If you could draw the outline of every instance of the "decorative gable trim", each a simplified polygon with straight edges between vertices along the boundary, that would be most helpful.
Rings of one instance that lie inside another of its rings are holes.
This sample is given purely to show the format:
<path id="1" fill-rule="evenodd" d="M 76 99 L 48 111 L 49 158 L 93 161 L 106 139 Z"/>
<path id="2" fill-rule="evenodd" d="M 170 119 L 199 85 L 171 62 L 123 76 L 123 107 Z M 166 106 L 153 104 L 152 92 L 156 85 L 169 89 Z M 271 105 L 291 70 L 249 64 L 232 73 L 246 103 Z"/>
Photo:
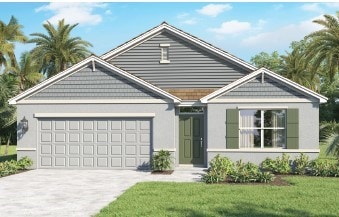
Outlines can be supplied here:
<path id="1" fill-rule="evenodd" d="M 31 96 L 40 91 L 67 77 L 73 74 L 90 65 L 95 65 L 94 62 L 96 62 L 109 69 L 113 71 L 117 74 L 125 78 L 130 80 L 135 83 L 152 91 L 166 98 L 173 100 L 174 103 L 180 103 L 181 99 L 155 86 L 129 73 L 105 61 L 94 55 L 93 55 L 76 64 L 62 72 L 61 72 L 54 76 L 29 89 L 10 99 L 8 104 L 17 104 L 21 100 Z M 92 69 L 95 70 L 95 68 Z"/>
<path id="2" fill-rule="evenodd" d="M 257 69 L 256 67 L 235 56 L 204 41 L 194 36 L 174 27 L 164 22 L 159 25 L 148 31 L 138 36 L 110 51 L 104 54 L 100 57 L 106 61 L 108 61 L 121 54 L 131 49 L 152 37 L 153 37 L 159 34 L 163 31 L 167 31 L 176 35 L 178 35 L 183 38 L 217 55 L 233 62 L 245 68 L 253 71 Z"/>
<path id="3" fill-rule="evenodd" d="M 320 103 L 324 103 L 329 99 L 324 96 L 313 91 L 299 84 L 288 79 L 269 70 L 264 68 L 261 68 L 239 79 L 224 87 L 219 89 L 212 93 L 200 99 L 201 103 L 207 103 L 211 100 L 217 98 L 222 95 L 227 93 L 237 88 L 242 85 L 247 83 L 254 79 L 258 76 L 261 75 L 263 78 L 266 74 L 267 75 L 279 81 L 285 85 L 295 89 L 304 94 L 315 98 L 319 100 Z"/>

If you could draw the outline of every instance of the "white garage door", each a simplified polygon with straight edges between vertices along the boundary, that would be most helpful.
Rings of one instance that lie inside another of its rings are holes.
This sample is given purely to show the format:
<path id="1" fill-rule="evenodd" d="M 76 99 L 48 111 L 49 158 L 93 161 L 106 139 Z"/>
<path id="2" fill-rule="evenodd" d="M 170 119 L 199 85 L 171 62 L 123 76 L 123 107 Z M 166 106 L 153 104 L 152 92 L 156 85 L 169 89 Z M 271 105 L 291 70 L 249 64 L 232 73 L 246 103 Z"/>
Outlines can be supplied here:
<path id="1" fill-rule="evenodd" d="M 60 119 L 45 119 L 39 119 L 39 139 L 38 150 L 39 168 L 73 168 L 122 169 L 139 169 L 147 167 L 150 159 L 151 123 L 150 119 L 137 119 L 133 118 L 123 119 L 101 119 L 97 118 L 89 119 L 78 119 L 74 118 Z"/>

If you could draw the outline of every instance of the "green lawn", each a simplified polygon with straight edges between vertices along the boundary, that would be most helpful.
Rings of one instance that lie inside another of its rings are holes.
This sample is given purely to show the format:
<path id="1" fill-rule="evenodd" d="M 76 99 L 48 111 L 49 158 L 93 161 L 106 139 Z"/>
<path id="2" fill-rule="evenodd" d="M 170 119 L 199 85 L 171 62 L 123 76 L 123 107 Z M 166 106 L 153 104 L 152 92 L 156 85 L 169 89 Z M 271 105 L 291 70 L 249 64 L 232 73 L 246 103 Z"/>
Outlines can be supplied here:
<path id="1" fill-rule="evenodd" d="M 228 216 L 245 217 L 249 216 L 253 217 L 260 216 L 326 216 L 330 217 L 339 216 L 338 202 L 339 194 L 339 182 L 338 178 L 305 177 L 295 176 L 285 178 L 294 184 L 290 186 L 246 185 L 217 184 L 211 185 L 200 183 L 172 183 L 152 182 L 138 183 L 127 191 L 115 201 L 111 203 L 100 212 L 96 217 L 111 216 L 194 216 L 200 217 L 205 216 Z"/>
<path id="2" fill-rule="evenodd" d="M 16 151 L 16 147 L 18 146 L 14 145 L 10 145 L 8 151 L 8 155 L 6 156 L 4 156 L 5 150 L 5 145 L 0 145 L 0 162 L 6 161 L 9 160 L 13 160 L 11 159 L 16 160 L 17 158 Z"/>

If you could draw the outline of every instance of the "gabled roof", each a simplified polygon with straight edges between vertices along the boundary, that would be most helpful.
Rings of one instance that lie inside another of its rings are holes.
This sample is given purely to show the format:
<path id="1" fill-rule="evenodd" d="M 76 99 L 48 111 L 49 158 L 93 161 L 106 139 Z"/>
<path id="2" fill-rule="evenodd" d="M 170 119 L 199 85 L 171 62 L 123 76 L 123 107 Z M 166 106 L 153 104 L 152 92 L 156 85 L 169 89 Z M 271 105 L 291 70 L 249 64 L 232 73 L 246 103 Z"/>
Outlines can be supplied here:
<path id="1" fill-rule="evenodd" d="M 257 68 L 241 59 L 227 52 L 208 43 L 194 36 L 164 22 L 159 25 L 132 39 L 110 51 L 104 54 L 99 58 L 101 58 L 107 61 L 125 52 L 139 44 L 156 35 L 164 31 L 167 31 L 175 35 L 179 36 L 204 49 L 208 51 L 233 62 L 247 69 L 252 70 L 256 70 Z"/>
<path id="2" fill-rule="evenodd" d="M 230 84 L 225 86 L 206 96 L 199 100 L 203 103 L 207 103 L 211 100 L 229 92 L 250 81 L 255 78 L 259 75 L 261 74 L 270 76 L 275 79 L 281 82 L 285 85 L 295 89 L 308 96 L 310 96 L 319 99 L 319 103 L 324 103 L 329 99 L 324 96 L 313 91 L 299 84 L 288 79 L 269 70 L 264 68 L 261 68 L 235 81 Z"/>
<path id="3" fill-rule="evenodd" d="M 176 103 L 180 102 L 181 99 L 155 86 L 129 73 L 105 61 L 94 55 L 93 55 L 80 62 L 50 78 L 45 80 L 39 84 L 21 93 L 14 97 L 9 100 L 9 104 L 15 104 L 19 101 L 34 94 L 35 93 L 57 82 L 86 67 L 90 64 L 96 62 L 113 71 L 117 74 L 127 79 L 160 95 L 172 100 Z"/>

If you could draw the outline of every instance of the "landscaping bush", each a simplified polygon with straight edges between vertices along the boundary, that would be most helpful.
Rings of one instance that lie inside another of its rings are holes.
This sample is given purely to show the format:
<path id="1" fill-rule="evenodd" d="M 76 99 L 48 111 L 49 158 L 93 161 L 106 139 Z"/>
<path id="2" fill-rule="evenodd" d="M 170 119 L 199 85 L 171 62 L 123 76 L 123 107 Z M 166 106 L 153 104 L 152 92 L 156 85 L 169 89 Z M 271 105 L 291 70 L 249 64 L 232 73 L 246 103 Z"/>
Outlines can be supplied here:
<path id="1" fill-rule="evenodd" d="M 297 156 L 293 162 L 293 172 L 294 174 L 303 175 L 306 173 L 306 170 L 309 165 L 309 157 L 303 153 L 301 153 L 298 157 Z"/>
<path id="2" fill-rule="evenodd" d="M 171 159 L 171 155 L 169 151 L 161 150 L 160 151 L 153 155 L 152 162 L 152 169 L 155 171 L 160 171 L 169 170 L 171 167 L 172 162 Z"/>
<path id="3" fill-rule="evenodd" d="M 266 158 L 261 164 L 261 168 L 265 171 L 269 171 L 275 174 L 287 174 L 291 173 L 291 171 L 290 156 L 284 153 L 283 152 L 282 157 L 278 157 L 274 160 L 269 158 Z"/>
<path id="4" fill-rule="evenodd" d="M 259 167 L 254 164 L 249 162 L 245 163 L 241 161 L 237 161 L 235 164 L 230 160 L 226 157 L 222 157 L 218 155 L 211 160 L 209 168 L 207 174 L 203 175 L 202 181 L 206 183 L 216 183 L 225 181 L 232 182 L 242 183 L 249 182 L 262 182 L 266 183 L 274 180 L 274 175 L 269 172 L 264 172 L 260 171 Z"/>
<path id="5" fill-rule="evenodd" d="M 244 183 L 247 182 L 263 182 L 265 183 L 273 181 L 274 177 L 274 175 L 269 172 L 262 172 L 257 165 L 254 164 L 249 162 L 245 163 L 240 160 L 236 162 L 234 169 L 230 175 L 229 177 L 229 181 L 234 182 Z"/>
<path id="6" fill-rule="evenodd" d="M 310 172 L 309 170 L 310 175 L 316 176 L 331 177 L 339 177 L 339 164 L 338 162 L 334 163 L 328 160 L 315 160 L 310 163 Z"/>
<path id="7" fill-rule="evenodd" d="M 233 162 L 226 157 L 222 157 L 218 154 L 209 162 L 210 166 L 208 170 L 207 174 L 203 175 L 202 180 L 203 181 L 207 183 L 217 183 L 225 180 L 225 179 L 231 172 L 233 168 Z"/>
<path id="8" fill-rule="evenodd" d="M 2 162 L 0 162 L 0 177 L 8 176 L 9 175 L 14 174 L 21 170 L 25 170 L 33 164 L 32 160 L 27 157 L 25 157 L 17 161 L 13 160 Z"/>

